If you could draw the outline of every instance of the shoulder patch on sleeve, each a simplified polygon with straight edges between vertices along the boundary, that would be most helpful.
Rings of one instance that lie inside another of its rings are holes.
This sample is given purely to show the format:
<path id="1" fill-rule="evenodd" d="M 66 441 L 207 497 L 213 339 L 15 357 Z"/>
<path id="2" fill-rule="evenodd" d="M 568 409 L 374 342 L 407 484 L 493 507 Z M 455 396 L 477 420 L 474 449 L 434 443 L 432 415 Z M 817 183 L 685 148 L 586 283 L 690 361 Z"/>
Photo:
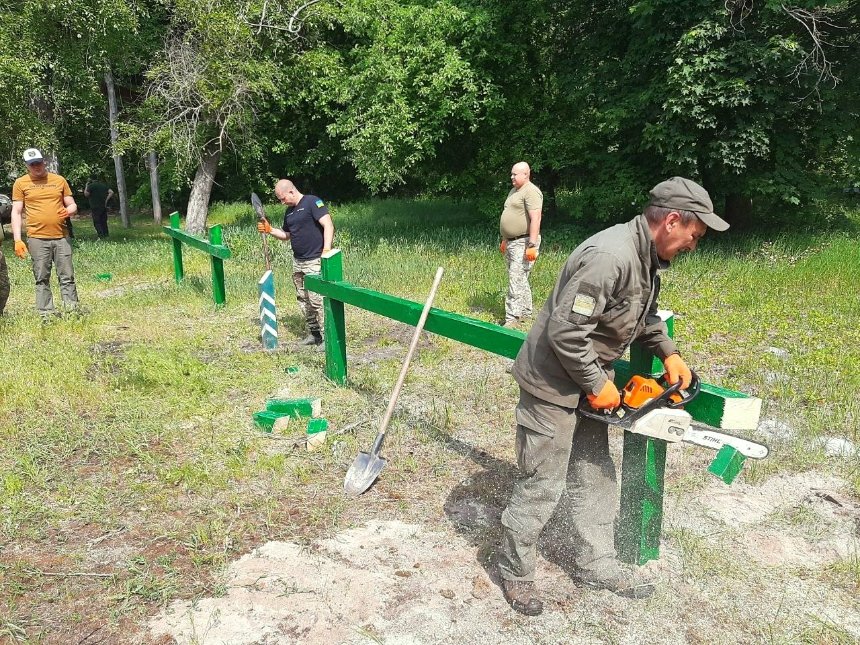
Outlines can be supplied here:
<path id="1" fill-rule="evenodd" d="M 316 207 L 318 207 L 319 208 L 324 206 L 324 203 L 322 199 L 317 199 L 315 203 Z"/>
<path id="2" fill-rule="evenodd" d="M 580 293 L 577 293 L 574 298 L 572 307 L 571 308 L 571 312 L 585 316 L 590 316 L 593 314 L 596 304 L 596 300 L 594 297 Z"/>

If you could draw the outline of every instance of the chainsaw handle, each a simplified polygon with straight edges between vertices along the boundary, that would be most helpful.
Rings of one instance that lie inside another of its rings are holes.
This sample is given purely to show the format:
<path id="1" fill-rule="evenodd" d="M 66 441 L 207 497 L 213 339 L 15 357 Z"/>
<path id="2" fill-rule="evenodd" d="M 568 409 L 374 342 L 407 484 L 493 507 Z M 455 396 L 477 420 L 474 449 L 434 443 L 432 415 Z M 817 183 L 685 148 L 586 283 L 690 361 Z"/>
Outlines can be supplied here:
<path id="1" fill-rule="evenodd" d="M 695 372 L 691 370 L 691 382 L 689 387 L 685 390 L 683 390 L 682 399 L 677 402 L 671 401 L 670 396 L 675 393 L 682 393 L 681 386 L 682 381 L 679 379 L 677 383 L 668 387 L 655 401 L 666 401 L 665 407 L 672 409 L 676 409 L 681 408 L 690 402 L 699 394 L 701 387 L 700 380 Z"/>
<path id="2" fill-rule="evenodd" d="M 692 377 L 690 387 L 686 389 L 681 401 L 676 403 L 670 399 L 671 395 L 681 392 L 681 381 L 667 387 L 661 394 L 636 409 L 630 409 L 620 418 L 617 413 L 623 408 L 624 390 L 620 390 L 621 398 L 621 404 L 614 409 L 596 410 L 592 408 L 585 397 L 581 397 L 578 408 L 579 412 L 585 416 L 598 421 L 619 426 L 628 429 L 632 426 L 634 422 L 652 410 L 665 407 L 674 409 L 682 407 L 688 403 L 700 393 L 700 381 L 696 373 L 691 371 Z"/>

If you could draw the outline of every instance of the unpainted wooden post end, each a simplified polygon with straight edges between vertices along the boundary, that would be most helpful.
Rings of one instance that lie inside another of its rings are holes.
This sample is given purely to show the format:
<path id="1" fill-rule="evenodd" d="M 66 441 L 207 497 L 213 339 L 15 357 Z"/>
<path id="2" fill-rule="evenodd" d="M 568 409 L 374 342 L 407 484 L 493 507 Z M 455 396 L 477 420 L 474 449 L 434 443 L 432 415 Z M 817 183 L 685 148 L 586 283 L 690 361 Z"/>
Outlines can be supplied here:
<path id="1" fill-rule="evenodd" d="M 328 426 L 328 421 L 323 418 L 310 418 L 307 423 L 307 435 L 306 446 L 308 451 L 312 451 L 325 444 L 326 437 L 326 433 Z"/>

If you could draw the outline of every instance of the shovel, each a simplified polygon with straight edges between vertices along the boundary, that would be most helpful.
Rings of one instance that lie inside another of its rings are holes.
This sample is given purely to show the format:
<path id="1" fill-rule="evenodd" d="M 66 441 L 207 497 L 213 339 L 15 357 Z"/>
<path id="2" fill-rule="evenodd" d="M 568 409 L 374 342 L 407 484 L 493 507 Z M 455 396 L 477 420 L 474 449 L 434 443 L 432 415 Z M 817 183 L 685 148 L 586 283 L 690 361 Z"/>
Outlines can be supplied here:
<path id="1" fill-rule="evenodd" d="M 266 220 L 265 212 L 261 200 L 255 192 L 251 192 L 251 201 L 259 222 Z M 261 233 L 264 257 L 265 259 L 267 271 L 271 270 L 271 263 L 267 237 L 267 234 Z"/>
<path id="2" fill-rule="evenodd" d="M 354 496 L 360 495 L 372 485 L 386 464 L 386 460 L 378 456 L 384 440 L 386 429 L 391 419 L 396 402 L 405 379 L 406 374 L 430 309 L 443 274 L 443 267 L 438 267 L 434 281 L 418 322 L 407 354 L 384 416 L 377 436 L 369 453 L 360 452 L 348 470 L 344 482 L 344 491 L 347 495 Z"/>

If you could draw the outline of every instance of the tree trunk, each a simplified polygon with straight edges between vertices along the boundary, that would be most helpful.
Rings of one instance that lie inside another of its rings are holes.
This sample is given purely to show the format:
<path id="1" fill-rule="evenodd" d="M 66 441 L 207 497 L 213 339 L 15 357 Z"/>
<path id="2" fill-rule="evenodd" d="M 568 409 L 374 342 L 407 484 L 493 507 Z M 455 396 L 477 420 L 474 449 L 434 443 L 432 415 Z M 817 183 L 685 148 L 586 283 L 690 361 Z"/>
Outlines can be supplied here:
<path id="1" fill-rule="evenodd" d="M 149 151 L 147 157 L 147 166 L 149 170 L 152 199 L 153 216 L 155 224 L 161 224 L 162 218 L 162 214 L 160 200 L 160 196 L 157 155 L 155 151 Z"/>
<path id="2" fill-rule="evenodd" d="M 203 235 L 206 229 L 208 210 L 208 205 L 221 153 L 220 145 L 217 139 L 208 144 L 203 152 L 203 156 L 196 172 L 188 202 L 186 217 L 186 231 L 195 235 Z"/>
<path id="3" fill-rule="evenodd" d="M 122 157 L 114 152 L 113 156 L 115 167 L 117 191 L 119 196 L 120 210 L 120 215 L 123 226 L 129 229 L 130 225 L 130 221 L 128 213 L 127 196 Z M 112 146 L 115 149 L 118 137 L 117 118 L 117 106 L 113 76 L 109 67 L 105 73 L 105 79 L 109 108 L 110 133 Z"/>

